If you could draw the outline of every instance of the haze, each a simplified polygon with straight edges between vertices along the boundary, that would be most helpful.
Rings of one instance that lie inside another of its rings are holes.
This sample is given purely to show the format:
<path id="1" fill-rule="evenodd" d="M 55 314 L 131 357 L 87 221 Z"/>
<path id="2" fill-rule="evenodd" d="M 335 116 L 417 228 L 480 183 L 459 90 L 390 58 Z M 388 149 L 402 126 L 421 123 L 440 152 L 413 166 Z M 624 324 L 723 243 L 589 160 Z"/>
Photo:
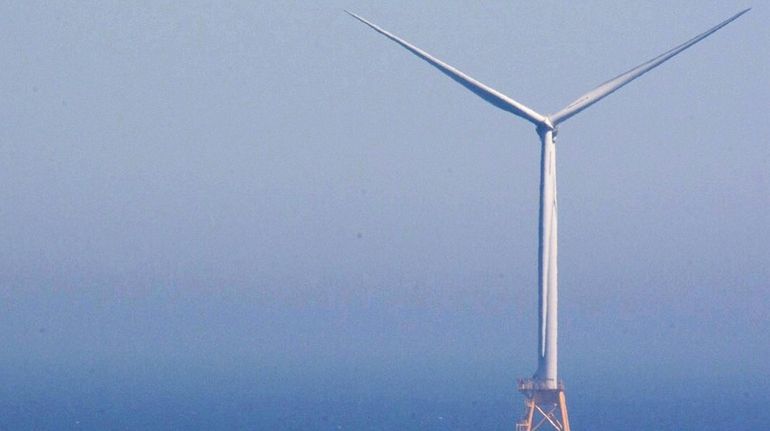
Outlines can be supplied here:
<path id="1" fill-rule="evenodd" d="M 738 2 L 559 3 L 329 2 L 323 5 L 279 2 L 111 2 L 14 2 L 0 5 L 0 341 L 0 429 L 503 429 L 521 412 L 513 379 L 532 375 L 536 358 L 538 144 L 530 125 L 490 106 L 342 12 L 349 8 L 540 112 L 551 112 L 589 89 L 751 5 Z M 757 3 L 749 14 L 563 125 L 559 134 L 560 376 L 565 380 L 573 428 L 724 429 L 744 414 L 743 425 L 768 424 L 770 270 L 770 124 L 766 119 L 770 101 L 769 12 Z"/>

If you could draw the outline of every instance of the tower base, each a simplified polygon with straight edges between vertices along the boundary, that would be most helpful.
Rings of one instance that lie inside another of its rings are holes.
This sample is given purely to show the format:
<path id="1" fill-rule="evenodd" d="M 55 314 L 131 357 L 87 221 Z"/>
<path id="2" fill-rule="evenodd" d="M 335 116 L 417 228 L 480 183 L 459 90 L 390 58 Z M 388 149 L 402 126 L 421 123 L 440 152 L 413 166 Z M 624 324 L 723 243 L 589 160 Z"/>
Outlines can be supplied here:
<path id="1" fill-rule="evenodd" d="M 525 408 L 524 417 L 516 423 L 516 431 L 536 431 L 542 429 L 554 429 L 558 431 L 570 431 L 569 422 L 563 383 L 559 381 L 556 388 L 546 388 L 543 382 L 530 379 L 519 379 L 518 384 L 518 389 L 525 397 Z"/>

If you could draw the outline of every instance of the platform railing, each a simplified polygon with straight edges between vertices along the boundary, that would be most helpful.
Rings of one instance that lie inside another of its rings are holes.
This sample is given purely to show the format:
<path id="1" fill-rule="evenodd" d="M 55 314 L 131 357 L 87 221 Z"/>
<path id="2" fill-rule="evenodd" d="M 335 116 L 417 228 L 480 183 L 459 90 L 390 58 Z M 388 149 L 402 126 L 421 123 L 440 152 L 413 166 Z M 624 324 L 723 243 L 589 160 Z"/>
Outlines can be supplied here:
<path id="1" fill-rule="evenodd" d="M 564 385 L 563 381 L 559 380 L 556 388 L 548 388 L 546 382 L 539 380 L 528 378 L 524 379 L 517 379 L 517 388 L 519 391 L 552 390 L 564 390 Z"/>

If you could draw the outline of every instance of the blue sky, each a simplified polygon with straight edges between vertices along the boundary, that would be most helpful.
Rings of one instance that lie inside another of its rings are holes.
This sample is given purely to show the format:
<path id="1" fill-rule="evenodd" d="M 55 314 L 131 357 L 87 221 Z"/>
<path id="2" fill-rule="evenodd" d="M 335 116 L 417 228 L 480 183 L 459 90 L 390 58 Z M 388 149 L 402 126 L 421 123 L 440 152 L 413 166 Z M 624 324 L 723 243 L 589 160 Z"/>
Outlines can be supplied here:
<path id="1" fill-rule="evenodd" d="M 577 5 L 554 2 L 421 3 L 401 2 L 228 2 L 134 2 L 20 2 L 0 6 L 0 117 L 0 343 L 0 372 L 9 383 L 1 396 L 25 407 L 46 394 L 81 390 L 98 400 L 103 393 L 194 392 L 209 383 L 226 395 L 247 388 L 265 396 L 419 396 L 425 399 L 471 395 L 512 400 L 511 379 L 530 375 L 535 369 L 538 142 L 530 124 L 488 105 L 392 43 L 341 12 L 349 8 L 539 112 L 553 112 L 597 84 L 664 51 L 750 5 L 738 2 L 648 2 L 633 4 L 597 1 Z M 770 97 L 768 11 L 758 3 L 749 14 L 564 124 L 559 131 L 561 375 L 578 395 L 611 396 L 634 384 L 648 397 L 679 383 L 718 382 L 736 386 L 768 382 L 770 282 L 770 123 L 766 120 Z"/>

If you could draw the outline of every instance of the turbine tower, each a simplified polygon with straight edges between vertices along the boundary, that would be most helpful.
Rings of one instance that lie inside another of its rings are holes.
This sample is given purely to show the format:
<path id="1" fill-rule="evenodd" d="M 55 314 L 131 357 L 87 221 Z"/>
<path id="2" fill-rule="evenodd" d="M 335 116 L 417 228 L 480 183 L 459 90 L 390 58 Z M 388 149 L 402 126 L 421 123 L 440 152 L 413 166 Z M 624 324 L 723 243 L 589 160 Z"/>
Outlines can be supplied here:
<path id="1" fill-rule="evenodd" d="M 524 418 L 517 423 L 517 431 L 534 431 L 544 425 L 563 431 L 570 431 L 563 384 L 558 378 L 557 367 L 557 352 L 558 306 L 556 153 L 555 138 L 560 124 L 622 87 L 717 31 L 750 10 L 750 8 L 738 13 L 699 35 L 609 80 L 578 98 L 559 111 L 550 115 L 543 115 L 498 91 L 480 82 L 404 40 L 353 13 L 346 11 L 350 15 L 405 48 L 472 92 L 497 107 L 535 124 L 541 144 L 539 227 L 538 294 L 538 367 L 532 378 L 519 380 L 518 388 L 526 397 Z"/>

